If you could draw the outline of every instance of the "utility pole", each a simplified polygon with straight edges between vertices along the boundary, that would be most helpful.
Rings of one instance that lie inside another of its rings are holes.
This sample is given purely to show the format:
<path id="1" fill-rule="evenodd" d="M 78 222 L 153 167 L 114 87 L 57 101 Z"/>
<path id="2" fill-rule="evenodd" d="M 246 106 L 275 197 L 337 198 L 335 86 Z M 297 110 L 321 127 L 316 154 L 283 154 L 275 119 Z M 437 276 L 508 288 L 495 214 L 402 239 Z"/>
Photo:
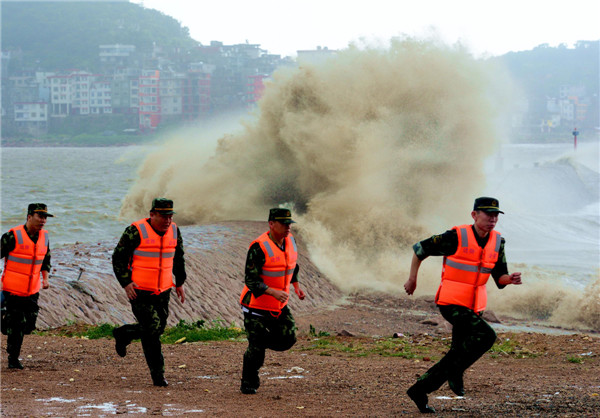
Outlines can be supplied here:
<path id="1" fill-rule="evenodd" d="M 574 149 L 578 148 L 577 147 L 577 137 L 579 134 L 579 133 L 576 127 L 575 127 L 572 133 L 574 137 Z"/>

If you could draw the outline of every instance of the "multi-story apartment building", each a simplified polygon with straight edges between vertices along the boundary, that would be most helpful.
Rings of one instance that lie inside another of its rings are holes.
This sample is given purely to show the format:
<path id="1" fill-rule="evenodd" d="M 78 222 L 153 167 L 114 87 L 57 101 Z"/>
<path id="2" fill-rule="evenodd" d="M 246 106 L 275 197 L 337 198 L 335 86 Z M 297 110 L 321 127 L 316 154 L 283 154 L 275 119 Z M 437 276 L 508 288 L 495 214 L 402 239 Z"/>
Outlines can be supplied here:
<path id="1" fill-rule="evenodd" d="M 89 99 L 90 107 L 90 114 L 107 114 L 112 113 L 111 91 L 111 79 L 104 77 L 104 78 L 100 78 L 96 81 L 92 81 L 90 85 L 90 101 Z"/>
<path id="2" fill-rule="evenodd" d="M 264 81 L 269 76 L 265 75 L 248 75 L 247 90 L 247 97 L 246 101 L 249 106 L 255 105 L 262 96 L 265 88 Z"/>
<path id="3" fill-rule="evenodd" d="M 159 124 L 161 120 L 161 114 L 160 89 L 159 83 L 160 75 L 160 71 L 156 70 L 143 70 L 142 74 L 139 78 L 139 82 L 138 86 L 139 92 L 139 129 L 142 131 L 154 130 Z"/>
<path id="4" fill-rule="evenodd" d="M 112 111 L 113 113 L 134 114 L 138 114 L 139 104 L 139 88 L 138 90 L 139 77 L 141 74 L 141 70 L 133 67 L 118 67 L 113 69 L 113 73 L 111 81 L 111 89 Z"/>
<path id="5" fill-rule="evenodd" d="M 16 102 L 14 105 L 14 120 L 16 127 L 23 131 L 36 135 L 47 133 L 48 113 L 48 102 Z"/>
<path id="6" fill-rule="evenodd" d="M 83 117 L 120 113 L 138 115 L 138 128 L 143 131 L 152 131 L 162 123 L 173 121 L 190 121 L 222 111 L 254 105 L 262 95 L 264 88 L 264 80 L 283 62 L 278 55 L 267 54 L 256 44 L 225 45 L 214 41 L 208 46 L 200 46 L 193 54 L 193 62 L 188 55 L 175 56 L 163 53 L 157 44 L 151 54 L 138 54 L 134 45 L 99 45 L 99 67 L 104 74 L 98 74 L 84 70 L 71 70 L 59 73 L 23 73 L 2 79 L 3 91 L 2 98 L 3 126 L 24 128 L 26 123 L 33 122 L 31 115 L 36 114 L 36 125 L 43 126 L 39 115 L 44 114 L 46 119 L 45 126 L 65 126 L 61 124 L 48 123 L 48 117 L 62 118 Z M 2 53 L 2 63 L 5 68 L 12 56 Z M 45 103 L 46 111 L 33 110 L 40 103 Z"/>
<path id="7" fill-rule="evenodd" d="M 49 77 L 51 104 L 51 117 L 65 117 L 71 114 L 72 104 L 71 90 L 72 88 L 69 75 L 53 75 Z"/>

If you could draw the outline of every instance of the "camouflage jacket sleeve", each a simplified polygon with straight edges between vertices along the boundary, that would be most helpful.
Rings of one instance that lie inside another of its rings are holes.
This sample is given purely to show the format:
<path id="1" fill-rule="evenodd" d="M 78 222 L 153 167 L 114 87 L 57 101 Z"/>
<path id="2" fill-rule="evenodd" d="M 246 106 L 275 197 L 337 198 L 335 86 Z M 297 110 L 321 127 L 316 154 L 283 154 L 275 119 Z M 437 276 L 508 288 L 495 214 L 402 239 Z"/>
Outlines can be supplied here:
<path id="1" fill-rule="evenodd" d="M 2 235 L 0 242 L 0 258 L 5 259 L 8 255 L 16 246 L 16 241 L 13 233 L 14 232 L 10 231 Z"/>
<path id="2" fill-rule="evenodd" d="M 245 284 L 255 297 L 258 297 L 264 294 L 268 287 L 264 282 L 260 276 L 262 268 L 266 261 L 264 254 L 258 243 L 254 243 L 248 250 L 245 268 Z"/>
<path id="3" fill-rule="evenodd" d="M 114 274 L 122 287 L 125 287 L 131 283 L 131 263 L 134 251 L 141 243 L 139 232 L 134 225 L 130 225 L 125 230 L 113 252 L 112 261 Z"/>
<path id="4" fill-rule="evenodd" d="M 173 269 L 173 273 L 175 277 L 175 282 L 177 287 L 181 286 L 185 283 L 187 276 L 185 266 L 183 239 L 180 231 L 178 226 L 177 231 L 177 246 L 175 252 Z"/>
<path id="5" fill-rule="evenodd" d="M 448 230 L 442 234 L 436 235 L 415 244 L 412 249 L 421 261 L 430 256 L 449 256 L 454 254 L 458 248 L 458 236 L 456 230 Z M 504 288 L 506 285 L 499 285 L 498 280 L 502 275 L 508 272 L 504 248 L 505 246 L 505 241 L 502 237 L 497 261 L 493 269 L 491 274 L 498 288 Z"/>
<path id="6" fill-rule="evenodd" d="M 0 259 L 7 257 L 10 252 L 14 250 L 16 243 L 14 232 L 10 231 L 2 235 L 0 246 Z M 41 271 L 50 271 L 51 267 L 51 261 L 50 246 L 48 243 L 48 248 L 42 264 Z"/>

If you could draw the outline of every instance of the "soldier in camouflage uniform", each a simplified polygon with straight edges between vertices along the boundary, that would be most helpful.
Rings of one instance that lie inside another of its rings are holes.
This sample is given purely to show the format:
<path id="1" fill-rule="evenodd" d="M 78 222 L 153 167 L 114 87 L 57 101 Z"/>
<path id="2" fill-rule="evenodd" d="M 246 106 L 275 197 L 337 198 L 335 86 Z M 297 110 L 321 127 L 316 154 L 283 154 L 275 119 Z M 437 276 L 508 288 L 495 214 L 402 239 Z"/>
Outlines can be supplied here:
<path id="1" fill-rule="evenodd" d="M 183 242 L 179 228 L 172 222 L 173 210 L 173 201 L 162 198 L 153 199 L 150 217 L 136 222 L 126 228 L 112 256 L 113 268 L 116 277 L 126 293 L 138 323 L 125 325 L 114 329 L 115 349 L 121 357 L 126 356 L 127 345 L 134 339 L 140 339 L 154 386 L 167 386 L 168 383 L 164 377 L 164 358 L 162 352 L 160 338 L 165 329 L 169 312 L 169 304 L 174 274 L 176 292 L 181 302 L 185 302 L 185 292 L 183 287 L 186 277 Z"/>
<path id="2" fill-rule="evenodd" d="M 290 232 L 290 226 L 293 222 L 289 209 L 275 208 L 269 212 L 269 231 L 263 234 L 251 243 L 247 256 L 245 271 L 245 285 L 240 298 L 244 317 L 244 324 L 248 337 L 248 347 L 244 355 L 241 385 L 241 392 L 245 394 L 255 394 L 260 386 L 259 371 L 264 362 L 266 349 L 285 351 L 291 348 L 296 342 L 296 328 L 294 318 L 287 304 L 289 298 L 290 284 L 294 286 L 295 292 L 302 301 L 306 295 L 299 285 L 296 242 Z"/>
<path id="3" fill-rule="evenodd" d="M 5 260 L 5 267 L 2 277 L 3 284 L 1 330 L 7 337 L 8 369 L 24 369 L 19 357 L 24 336 L 35 330 L 39 308 L 38 303 L 40 282 L 40 273 L 42 277 L 41 287 L 45 289 L 49 288 L 48 276 L 51 266 L 50 249 L 47 232 L 43 228 L 48 217 L 52 217 L 44 203 L 33 203 L 28 206 L 27 220 L 24 225 L 12 229 L 1 236 L 1 258 Z M 18 250 L 18 246 L 26 251 L 32 250 L 32 257 L 25 257 L 23 250 Z M 37 254 L 33 257 L 34 249 L 44 245 L 43 255 L 38 249 Z M 27 269 L 27 274 L 18 274 L 19 266 Z M 11 269 L 8 263 L 15 263 L 16 269 Z M 44 242 L 40 242 L 40 234 L 44 234 Z M 37 267 L 40 263 L 41 267 L 37 274 Z M 33 271 L 33 276 L 28 274 Z"/>
<path id="4" fill-rule="evenodd" d="M 475 224 L 457 227 L 417 243 L 413 247 L 414 251 L 409 278 L 404 286 L 407 293 L 412 296 L 416 288 L 418 271 L 421 261 L 430 256 L 444 256 L 444 269 L 442 275 L 442 282 L 436 296 L 436 302 L 443 317 L 452 324 L 452 342 L 450 350 L 442 359 L 417 379 L 416 383 L 406 392 L 422 413 L 434 413 L 435 409 L 428 405 L 427 394 L 439 389 L 447 380 L 451 390 L 459 396 L 464 396 L 463 372 L 491 348 L 496 339 L 496 334 L 482 317 L 485 306 L 485 284 L 487 277 L 492 276 L 498 288 L 502 289 L 509 284 L 521 284 L 521 273 L 516 272 L 509 275 L 504 251 L 505 241 L 494 229 L 500 212 L 498 200 L 488 197 L 476 198 L 471 215 Z"/>

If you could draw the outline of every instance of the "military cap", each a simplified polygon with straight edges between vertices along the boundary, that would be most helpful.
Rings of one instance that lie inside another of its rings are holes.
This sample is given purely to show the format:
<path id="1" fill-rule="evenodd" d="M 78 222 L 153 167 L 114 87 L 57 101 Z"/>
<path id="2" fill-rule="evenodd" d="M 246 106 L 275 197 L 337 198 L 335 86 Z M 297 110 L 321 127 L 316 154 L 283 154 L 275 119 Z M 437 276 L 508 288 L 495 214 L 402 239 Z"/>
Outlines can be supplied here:
<path id="1" fill-rule="evenodd" d="M 165 198 L 155 198 L 152 203 L 152 206 L 151 211 L 154 211 L 161 214 L 167 214 L 165 215 L 177 213 L 173 211 L 173 201 Z"/>
<path id="2" fill-rule="evenodd" d="M 296 223 L 292 219 L 291 212 L 289 209 L 281 208 L 274 208 L 270 209 L 268 221 L 277 221 L 283 224 L 287 224 Z"/>
<path id="3" fill-rule="evenodd" d="M 499 209 L 499 202 L 497 199 L 490 197 L 480 197 L 476 199 L 475 198 L 473 210 L 476 211 L 478 210 L 486 212 L 494 213 L 498 212 L 499 213 L 505 213 Z"/>
<path id="4" fill-rule="evenodd" d="M 49 213 L 48 213 L 46 204 L 42 203 L 32 203 L 28 205 L 28 210 L 27 214 L 30 215 L 35 215 L 33 214 L 37 213 L 40 215 L 44 215 L 50 217 L 51 217 L 55 216 Z"/>

